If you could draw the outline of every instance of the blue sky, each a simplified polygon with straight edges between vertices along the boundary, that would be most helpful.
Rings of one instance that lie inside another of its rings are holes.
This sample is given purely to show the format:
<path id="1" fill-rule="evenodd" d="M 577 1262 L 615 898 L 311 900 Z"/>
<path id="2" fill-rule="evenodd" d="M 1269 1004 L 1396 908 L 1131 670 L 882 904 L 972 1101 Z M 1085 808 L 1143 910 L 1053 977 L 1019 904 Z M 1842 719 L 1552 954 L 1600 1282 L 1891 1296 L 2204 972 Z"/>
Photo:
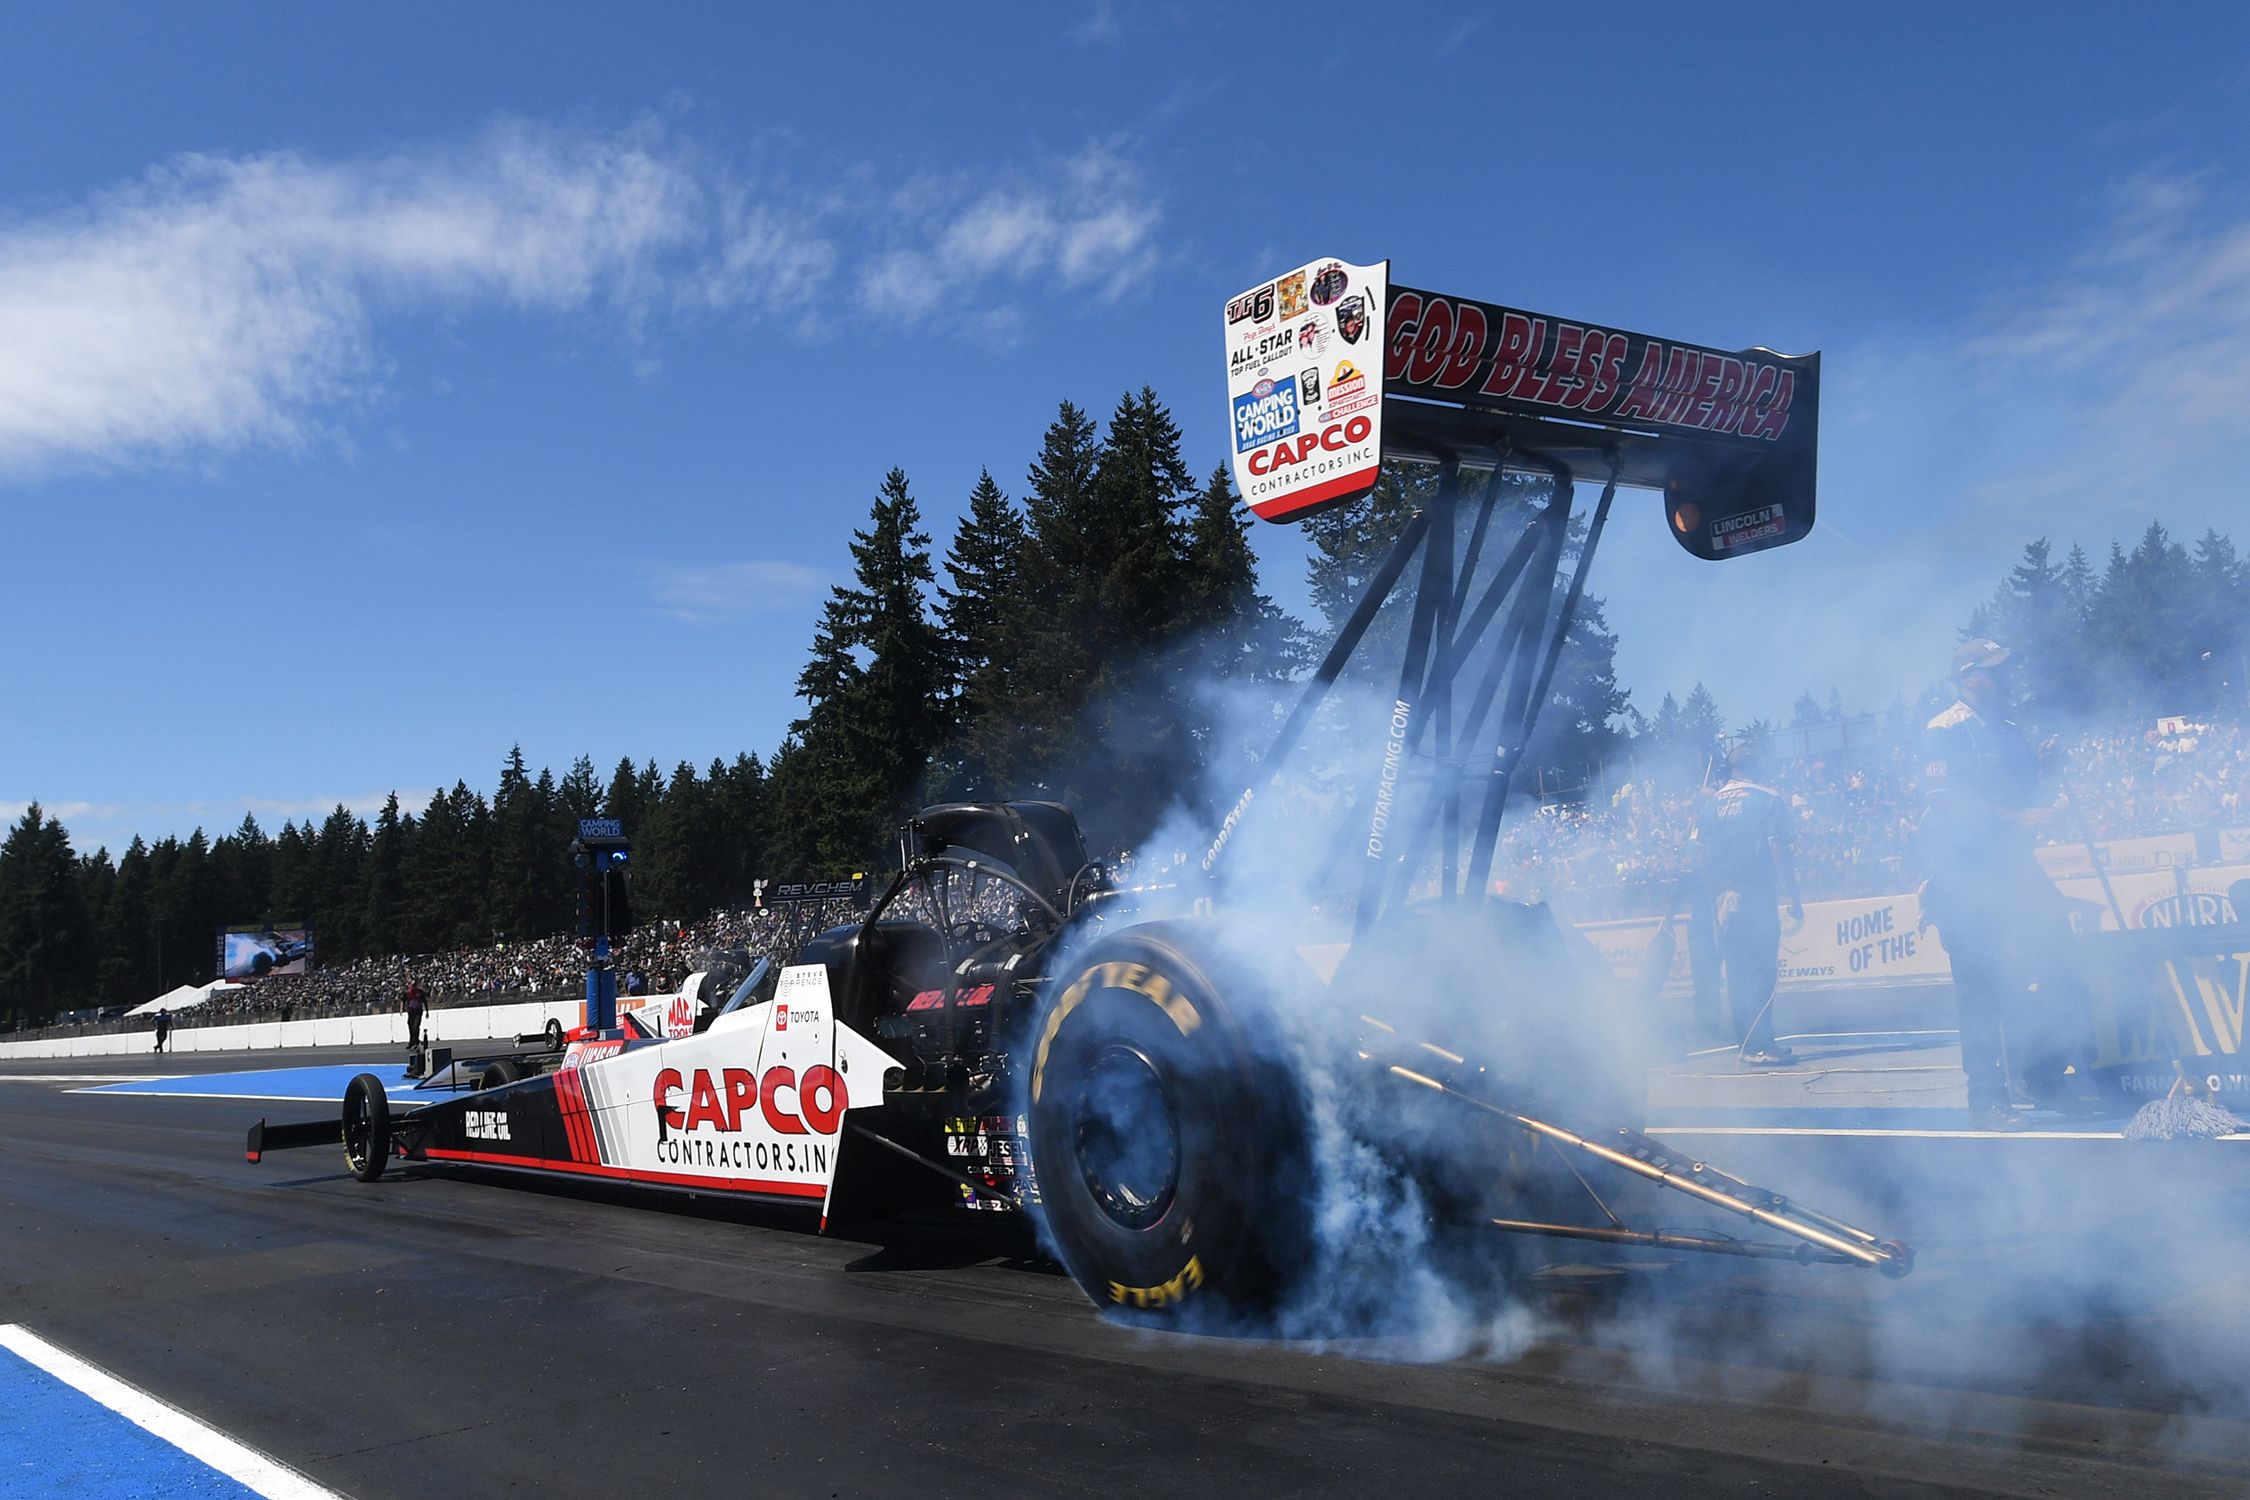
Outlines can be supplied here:
<path id="1" fill-rule="evenodd" d="M 40 799 L 81 846 L 373 804 L 463 778 L 488 790 L 511 743 L 559 773 L 574 755 L 707 761 L 780 742 L 818 605 L 886 468 L 906 468 L 941 552 L 981 465 L 1013 494 L 1060 398 L 1106 415 L 1122 390 L 1152 383 L 1181 421 L 1198 471 L 1225 457 L 1219 309 L 1228 294 L 1315 255 L 1391 260 L 1398 280 L 1708 344 L 1825 351 L 1820 528 L 1805 544 L 1714 568 L 1673 549 L 1647 496 L 1621 510 L 1596 570 L 1638 704 L 1705 679 L 1733 719 L 1782 712 L 1804 687 L 1873 707 L 1936 676 L 1956 624 L 2036 533 L 2103 550 L 2158 515 L 2189 538 L 2212 524 L 2250 545 L 2250 507 L 2228 462 L 2250 427 L 2250 15 L 2239 6 L 1715 7 L 1168 7 L 17 7 L 0 14 L 0 500 L 10 587 L 0 594 L 0 814 Z M 1301 604 L 1302 554 L 1294 531 L 1260 530 L 1269 589 Z"/>

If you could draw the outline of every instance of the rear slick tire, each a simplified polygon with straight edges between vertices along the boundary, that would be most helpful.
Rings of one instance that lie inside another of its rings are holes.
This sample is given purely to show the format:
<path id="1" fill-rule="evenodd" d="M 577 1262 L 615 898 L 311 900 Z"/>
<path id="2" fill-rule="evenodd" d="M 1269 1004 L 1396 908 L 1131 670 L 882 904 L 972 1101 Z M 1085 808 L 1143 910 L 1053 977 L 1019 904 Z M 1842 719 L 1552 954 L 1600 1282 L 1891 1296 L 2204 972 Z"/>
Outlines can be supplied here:
<path id="1" fill-rule="evenodd" d="M 1304 1254 L 1303 1128 L 1293 1077 L 1272 1039 L 1243 1029 L 1266 1021 L 1254 987 L 1227 975 L 1207 932 L 1189 921 L 1135 926 L 1096 942 L 1054 984 L 1035 1037 L 1029 1108 L 1029 1140 L 1046 1227 L 1066 1269 L 1099 1307 L 1134 1321 L 1207 1327 L 1269 1307 Z"/>
<path id="2" fill-rule="evenodd" d="M 369 1072 L 356 1075 L 347 1087 L 342 1106 L 342 1139 L 347 1166 L 357 1180 L 371 1183 L 381 1178 L 392 1153 L 391 1121 L 388 1112 L 387 1093 L 380 1079 Z"/>

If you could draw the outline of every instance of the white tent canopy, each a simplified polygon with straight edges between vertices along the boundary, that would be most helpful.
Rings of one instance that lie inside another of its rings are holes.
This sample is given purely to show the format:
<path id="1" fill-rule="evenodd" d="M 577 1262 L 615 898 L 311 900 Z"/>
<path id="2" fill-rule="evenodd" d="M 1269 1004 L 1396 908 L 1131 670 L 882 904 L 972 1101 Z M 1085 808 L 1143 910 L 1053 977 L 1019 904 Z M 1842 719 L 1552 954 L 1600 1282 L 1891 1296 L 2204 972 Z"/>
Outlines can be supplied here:
<path id="1" fill-rule="evenodd" d="M 246 986 L 224 981 L 216 981 L 202 986 L 182 985 L 167 993 L 133 1008 L 125 1013 L 129 1016 L 151 1015 L 162 1008 L 177 1012 L 203 1004 L 214 995 L 240 990 Z"/>

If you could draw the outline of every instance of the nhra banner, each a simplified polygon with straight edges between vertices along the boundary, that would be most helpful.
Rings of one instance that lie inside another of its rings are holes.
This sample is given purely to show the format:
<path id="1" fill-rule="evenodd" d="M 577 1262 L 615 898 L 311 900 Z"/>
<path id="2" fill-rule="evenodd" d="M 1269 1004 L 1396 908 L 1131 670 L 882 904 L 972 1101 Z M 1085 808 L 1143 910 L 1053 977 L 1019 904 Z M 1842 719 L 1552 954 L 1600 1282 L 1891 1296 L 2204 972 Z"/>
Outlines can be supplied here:
<path id="1" fill-rule="evenodd" d="M 1802 923 L 1782 922 L 1779 989 L 1807 990 L 1863 984 L 1929 984 L 1950 982 L 1952 968 L 1936 927 L 1923 925 L 1918 895 L 1900 895 L 1808 903 Z M 2132 929 L 2229 923 L 2250 918 L 2250 912 L 2240 911 L 2235 888 L 2250 879 L 2250 863 L 2113 875 L 2109 883 Z M 1660 925 L 1655 917 L 1577 924 L 1622 981 L 1638 982 Z M 2071 904 L 2072 921 L 2081 931 L 2118 930 L 2099 879 L 2089 876 L 2057 881 L 2057 890 Z M 1691 986 L 1689 946 L 1684 918 L 1675 924 L 1674 950 L 1664 989 L 1667 995 L 1687 994 Z"/>
<path id="2" fill-rule="evenodd" d="M 2176 834 L 2097 842 L 2102 868 L 2115 875 L 2197 864 L 2197 837 L 2192 833 Z M 2035 851 L 2039 863 L 2050 879 L 2061 880 L 2095 873 L 2083 840 L 2042 847 Z"/>
<path id="3" fill-rule="evenodd" d="M 1368 493 L 1376 481 L 1382 456 L 1383 366 L 1381 322 L 1386 301 L 1388 261 L 1364 266 L 1324 257 L 1228 300 L 1225 310 L 1233 478 L 1251 512 L 1268 521 L 1293 520 Z"/>
<path id="4" fill-rule="evenodd" d="M 2233 889 L 2250 880 L 2250 863 L 2112 876 L 2109 885 L 2132 930 L 2227 923 L 2242 919 Z M 2058 881 L 2057 889 L 2074 904 L 2074 915 L 2082 927 L 2115 932 L 2119 926 L 2099 879 L 2088 877 Z"/>
<path id="5" fill-rule="evenodd" d="M 1923 927 L 1918 896 L 1910 894 L 1808 903 L 1801 923 L 1782 917 L 1779 980 L 1780 990 L 1826 989 L 1854 985 L 1936 984 L 1950 981 L 1950 961 L 1934 927 Z M 1654 917 L 1579 925 L 1623 981 L 1638 983 L 1660 924 Z M 1673 957 L 1663 992 L 1682 996 L 1691 989 L 1689 946 L 1684 918 L 1675 928 Z"/>

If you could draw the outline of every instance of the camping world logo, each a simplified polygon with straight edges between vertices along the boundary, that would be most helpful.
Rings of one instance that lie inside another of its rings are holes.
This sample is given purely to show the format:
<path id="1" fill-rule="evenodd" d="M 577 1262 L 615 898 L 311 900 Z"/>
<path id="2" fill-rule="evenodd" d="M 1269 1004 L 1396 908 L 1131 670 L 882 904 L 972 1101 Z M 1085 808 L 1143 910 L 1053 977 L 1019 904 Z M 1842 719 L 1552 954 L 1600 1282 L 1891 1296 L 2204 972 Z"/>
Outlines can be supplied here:
<path id="1" fill-rule="evenodd" d="M 1262 377 L 1247 393 L 1234 399 L 1233 406 L 1237 453 L 1248 452 L 1280 438 L 1295 436 L 1299 426 L 1298 388 L 1294 380 L 1277 381 Z"/>

